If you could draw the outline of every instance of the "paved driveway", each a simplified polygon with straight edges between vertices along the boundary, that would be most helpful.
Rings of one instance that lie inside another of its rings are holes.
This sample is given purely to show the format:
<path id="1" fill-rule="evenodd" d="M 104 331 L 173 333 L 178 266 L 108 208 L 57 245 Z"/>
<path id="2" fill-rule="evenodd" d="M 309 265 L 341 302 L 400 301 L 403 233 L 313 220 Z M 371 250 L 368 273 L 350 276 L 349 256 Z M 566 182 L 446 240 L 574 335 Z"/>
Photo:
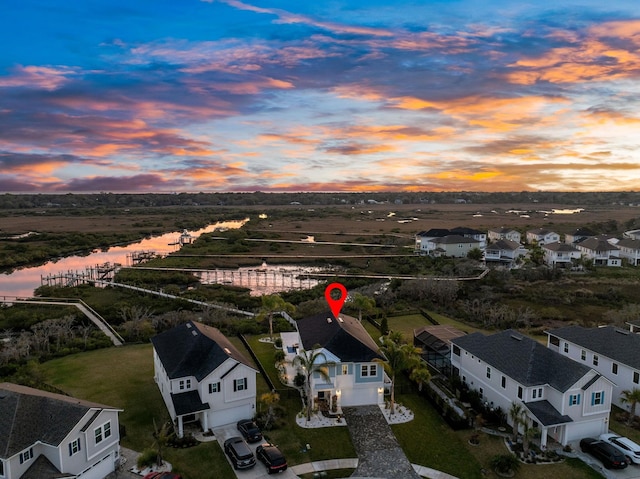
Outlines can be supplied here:
<path id="1" fill-rule="evenodd" d="M 630 465 L 621 470 L 610 470 L 605 468 L 599 460 L 588 454 L 581 452 L 578 444 L 572 444 L 574 454 L 584 462 L 588 464 L 602 474 L 606 479 L 640 479 L 640 465 Z"/>
<path id="2" fill-rule="evenodd" d="M 235 470 L 236 476 L 240 479 L 260 479 L 273 478 L 275 477 L 281 479 L 296 479 L 297 477 L 290 468 L 285 471 L 276 475 L 269 475 L 266 468 L 262 462 L 258 461 L 253 468 L 246 470 Z M 241 435 L 237 429 L 235 424 L 231 424 L 214 429 L 214 434 L 221 448 L 223 448 L 224 442 L 228 438 Z M 261 442 L 257 442 L 253 444 L 248 444 L 255 454 L 256 447 L 262 443 Z M 227 456 L 224 457 L 229 460 Z"/>

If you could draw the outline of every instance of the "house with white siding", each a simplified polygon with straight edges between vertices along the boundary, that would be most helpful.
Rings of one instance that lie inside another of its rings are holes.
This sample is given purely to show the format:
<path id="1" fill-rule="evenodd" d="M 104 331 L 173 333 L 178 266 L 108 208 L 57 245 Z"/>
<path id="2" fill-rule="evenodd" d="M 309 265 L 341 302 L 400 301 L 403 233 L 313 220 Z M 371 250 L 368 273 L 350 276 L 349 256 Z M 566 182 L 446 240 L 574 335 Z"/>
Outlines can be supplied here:
<path id="1" fill-rule="evenodd" d="M 631 331 L 611 326 L 595 328 L 586 328 L 579 326 L 570 326 L 545 332 L 548 336 L 547 344 L 549 348 L 595 370 L 613 383 L 612 402 L 624 409 L 630 407 L 620 402 L 622 391 L 640 387 L 640 336 Z"/>
<path id="2" fill-rule="evenodd" d="M 616 245 L 619 249 L 619 256 L 624 259 L 630 264 L 634 266 L 640 265 L 640 239 L 630 239 L 624 238 L 616 243 Z"/>
<path id="3" fill-rule="evenodd" d="M 286 363 L 295 367 L 287 376 L 288 382 L 292 383 L 296 373 L 294 359 L 303 351 L 313 351 L 321 353 L 317 359 L 327 366 L 328 382 L 317 373 L 311 377 L 312 405 L 320 407 L 325 406 L 331 410 L 338 410 L 345 406 L 378 405 L 384 403 L 385 388 L 389 387 L 390 381 L 381 364 L 375 360 L 385 359 L 375 342 L 357 318 L 342 314 L 336 317 L 329 311 L 301 319 L 296 322 L 297 331 L 281 333 Z"/>
<path id="4" fill-rule="evenodd" d="M 494 229 L 488 229 L 488 238 L 490 242 L 495 242 L 499 240 L 507 240 L 512 241 L 517 243 L 521 243 L 521 233 L 515 229 L 504 227 Z"/>
<path id="5" fill-rule="evenodd" d="M 520 403 L 526 412 L 529 424 L 541 430 L 541 446 L 546 446 L 549 438 L 562 445 L 589 436 L 595 437 L 608 431 L 608 425 L 613 385 L 611 381 L 587 365 L 575 361 L 514 330 L 507 330 L 487 336 L 477 332 L 452 339 L 451 362 L 453 370 L 469 388 L 478 392 L 486 403 L 507 412 L 513 403 Z"/>
<path id="6" fill-rule="evenodd" d="M 255 413 L 256 397 L 256 376 L 258 372 L 250 361 L 216 328 L 192 320 L 157 335 L 151 339 L 153 347 L 154 379 L 160 391 L 172 421 L 176 427 L 178 436 L 183 437 L 185 423 L 198 423 L 204 432 L 216 427 L 233 423 L 243 419 L 253 417 Z"/>
<path id="7" fill-rule="evenodd" d="M 600 236 L 588 238 L 574 245 L 580 250 L 580 251 L 583 256 L 589 259 L 597 266 L 622 266 L 622 260 L 620 257 L 620 248 L 613 243 L 616 239 L 601 234 Z"/>
<path id="8" fill-rule="evenodd" d="M 527 243 L 531 244 L 536 243 L 540 245 L 556 242 L 560 242 L 560 235 L 553 231 L 549 230 L 545 228 L 535 228 L 537 229 L 528 230 L 526 233 L 526 239 Z"/>
<path id="9" fill-rule="evenodd" d="M 121 409 L 11 383 L 0 383 L 0 479 L 42 479 L 57 478 L 102 479 L 114 471 L 120 462 L 120 440 L 118 416 Z"/>
<path id="10" fill-rule="evenodd" d="M 598 235 L 587 228 L 581 227 L 569 233 L 565 234 L 565 244 L 572 244 L 580 242 L 588 238 L 593 237 Z"/>
<path id="11" fill-rule="evenodd" d="M 576 260 L 581 259 L 581 252 L 577 248 L 570 244 L 555 242 L 554 243 L 544 244 L 541 247 L 544 253 L 544 260 L 546 265 L 552 268 L 570 268 Z"/>
<path id="12" fill-rule="evenodd" d="M 500 239 L 488 244 L 484 252 L 484 259 L 486 264 L 497 264 L 512 267 L 516 264 L 519 258 L 526 255 L 527 251 L 519 242 L 512 241 L 505 239 Z"/>

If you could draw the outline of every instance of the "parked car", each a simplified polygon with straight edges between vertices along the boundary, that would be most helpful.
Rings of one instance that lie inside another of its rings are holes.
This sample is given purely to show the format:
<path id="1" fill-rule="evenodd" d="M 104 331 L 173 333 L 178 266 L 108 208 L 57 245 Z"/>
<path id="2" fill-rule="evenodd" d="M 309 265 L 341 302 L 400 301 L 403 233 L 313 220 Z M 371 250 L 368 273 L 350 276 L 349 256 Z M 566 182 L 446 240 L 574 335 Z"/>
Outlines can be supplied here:
<path id="1" fill-rule="evenodd" d="M 147 474 L 142 478 L 145 479 L 182 479 L 182 475 L 170 472 L 152 472 L 148 474 Z"/>
<path id="2" fill-rule="evenodd" d="M 263 443 L 257 447 L 256 452 L 257 458 L 264 463 L 267 468 L 269 474 L 281 472 L 287 470 L 287 463 L 284 456 L 277 446 L 270 443 Z"/>
<path id="3" fill-rule="evenodd" d="M 224 450 L 233 465 L 234 469 L 247 469 L 252 467 L 256 464 L 256 460 L 255 456 L 249 447 L 247 443 L 242 437 L 237 436 L 227 439 L 224 443 Z"/>
<path id="4" fill-rule="evenodd" d="M 632 464 L 640 464 L 640 445 L 629 439 L 612 433 L 599 435 L 599 438 L 615 447 L 620 452 L 625 456 L 627 463 Z"/>
<path id="5" fill-rule="evenodd" d="M 237 428 L 241 433 L 245 440 L 250 443 L 261 441 L 263 438 L 262 434 L 259 428 L 253 420 L 249 419 L 245 419 L 237 422 Z"/>
<path id="6" fill-rule="evenodd" d="M 618 451 L 615 447 L 605 441 L 593 438 L 585 438 L 580 441 L 580 447 L 582 451 L 590 454 L 601 461 L 606 469 L 613 468 L 621 469 L 627 467 L 627 463 L 623 454 Z"/>

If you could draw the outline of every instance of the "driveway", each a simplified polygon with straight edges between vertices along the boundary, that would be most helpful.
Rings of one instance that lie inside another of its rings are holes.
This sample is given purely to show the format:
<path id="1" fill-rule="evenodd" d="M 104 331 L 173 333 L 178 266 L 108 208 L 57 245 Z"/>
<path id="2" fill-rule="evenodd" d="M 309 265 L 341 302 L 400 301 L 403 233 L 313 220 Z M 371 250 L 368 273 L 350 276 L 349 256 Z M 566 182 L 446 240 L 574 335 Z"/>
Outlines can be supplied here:
<path id="1" fill-rule="evenodd" d="M 606 469 L 599 460 L 588 454 L 581 452 L 578 443 L 572 444 L 571 445 L 573 449 L 573 454 L 602 474 L 606 479 L 640 479 L 640 465 L 630 465 L 621 470 L 614 470 Z"/>
<path id="2" fill-rule="evenodd" d="M 258 461 L 253 468 L 246 470 L 235 470 L 236 476 L 240 479 L 264 479 L 276 477 L 280 479 L 296 479 L 297 477 L 290 468 L 285 471 L 276 475 L 269 475 L 266 468 L 262 462 Z M 222 449 L 224 446 L 224 441 L 230 437 L 241 436 L 240 432 L 237 429 L 235 424 L 231 424 L 214 429 L 214 435 Z M 255 454 L 256 447 L 262 443 L 260 441 L 253 444 L 249 444 L 249 446 Z M 225 458 L 231 463 L 225 453 Z"/>

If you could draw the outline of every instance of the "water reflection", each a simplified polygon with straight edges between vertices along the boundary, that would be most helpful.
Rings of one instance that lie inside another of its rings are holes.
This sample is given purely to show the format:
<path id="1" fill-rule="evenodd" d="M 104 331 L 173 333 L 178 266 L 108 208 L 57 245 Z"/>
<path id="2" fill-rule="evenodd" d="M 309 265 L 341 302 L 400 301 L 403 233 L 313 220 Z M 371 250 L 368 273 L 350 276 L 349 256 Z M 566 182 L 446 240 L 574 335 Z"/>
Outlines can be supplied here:
<path id="1" fill-rule="evenodd" d="M 175 251 L 181 246 L 177 244 L 182 231 L 164 234 L 160 236 L 149 238 L 124 246 L 112 247 L 106 251 L 96 250 L 85 256 L 72 256 L 58 259 L 37 267 L 20 269 L 8 274 L 0 274 L 0 296 L 12 296 L 29 297 L 33 295 L 34 290 L 41 285 L 41 277 L 72 271 L 80 271 L 106 263 L 126 265 L 128 255 L 140 251 L 154 251 L 159 254 L 165 255 Z M 233 229 L 242 227 L 249 219 L 219 222 L 196 231 L 190 232 L 193 237 L 197 237 L 202 234 L 213 232 L 218 229 Z"/>

